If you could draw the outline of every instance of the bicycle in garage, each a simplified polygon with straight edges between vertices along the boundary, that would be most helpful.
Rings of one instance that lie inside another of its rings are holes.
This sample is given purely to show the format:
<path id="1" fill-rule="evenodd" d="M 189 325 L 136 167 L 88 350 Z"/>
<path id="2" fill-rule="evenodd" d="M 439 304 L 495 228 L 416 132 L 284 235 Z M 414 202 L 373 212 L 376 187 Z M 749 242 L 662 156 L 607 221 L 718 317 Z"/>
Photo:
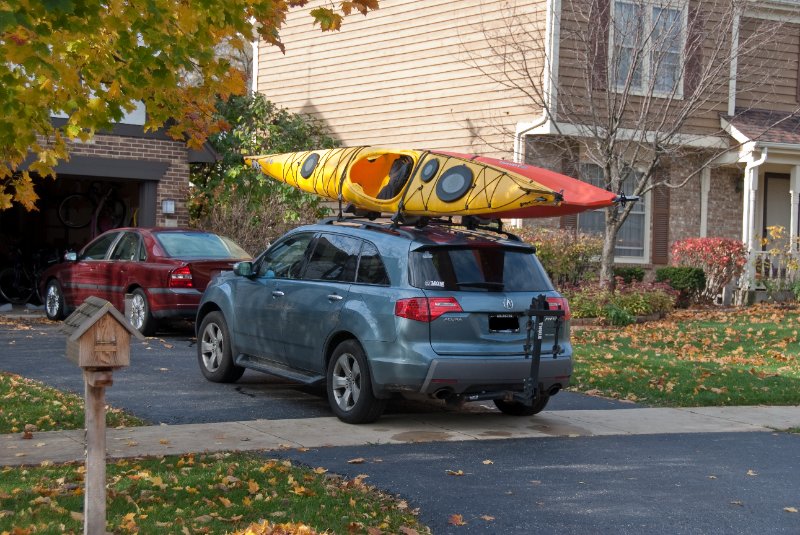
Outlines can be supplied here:
<path id="1" fill-rule="evenodd" d="M 58 212 L 59 220 L 67 227 L 77 229 L 86 227 L 90 225 L 90 239 L 105 231 L 122 226 L 127 214 L 127 208 L 125 204 L 117 195 L 117 189 L 113 184 L 105 187 L 100 182 L 93 182 L 87 193 L 74 193 L 64 198 L 59 205 Z"/>
<path id="2" fill-rule="evenodd" d="M 43 301 L 38 285 L 39 278 L 41 274 L 49 264 L 56 261 L 51 259 L 43 262 L 44 252 L 40 251 L 33 254 L 29 263 L 24 262 L 24 256 L 21 251 L 17 249 L 13 265 L 0 270 L 0 297 L 12 304 L 23 305 L 35 298 L 39 304 Z"/>

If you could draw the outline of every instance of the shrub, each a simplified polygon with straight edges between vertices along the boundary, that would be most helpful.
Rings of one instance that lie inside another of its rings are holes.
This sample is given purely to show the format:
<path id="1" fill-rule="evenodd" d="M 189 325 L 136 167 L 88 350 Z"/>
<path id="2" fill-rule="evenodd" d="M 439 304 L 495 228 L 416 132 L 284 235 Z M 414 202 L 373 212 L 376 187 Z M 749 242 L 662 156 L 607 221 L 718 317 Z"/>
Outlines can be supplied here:
<path id="1" fill-rule="evenodd" d="M 606 324 L 617 326 L 625 326 L 634 323 L 635 319 L 629 312 L 620 306 L 612 302 L 607 304 L 604 308 L 602 318 Z"/>
<path id="2" fill-rule="evenodd" d="M 614 290 L 609 290 L 596 283 L 583 284 L 579 287 L 566 288 L 562 292 L 569 301 L 571 313 L 576 318 L 598 318 L 604 323 L 614 325 L 624 325 L 632 322 L 635 316 L 643 316 L 653 314 L 664 314 L 671 311 L 674 307 L 676 298 L 678 292 L 661 283 L 645 283 L 633 282 L 627 285 L 620 279 Z"/>
<path id="3" fill-rule="evenodd" d="M 740 275 L 746 263 L 746 246 L 742 241 L 724 238 L 690 238 L 673 243 L 672 251 L 673 262 L 680 266 L 694 267 L 703 269 L 706 279 L 705 287 L 702 293 L 703 298 L 711 300 L 720 294 L 723 288 L 735 277 Z"/>
<path id="4" fill-rule="evenodd" d="M 300 211 L 301 215 L 296 218 L 291 217 L 293 210 L 288 209 L 286 202 L 279 197 L 261 198 L 254 202 L 249 196 L 231 196 L 228 202 L 210 205 L 203 218 L 195 221 L 199 228 L 209 230 L 232 239 L 254 257 L 262 252 L 270 242 L 279 237 L 287 231 L 301 224 L 310 223 L 325 214 L 319 204 L 310 205 Z"/>
<path id="5" fill-rule="evenodd" d="M 597 235 L 580 233 L 564 229 L 531 228 L 511 229 L 525 241 L 532 244 L 536 247 L 538 257 L 554 284 L 559 288 L 569 285 L 576 285 L 583 282 L 596 279 L 599 265 L 599 256 L 602 250 L 602 237 Z"/>
<path id="6" fill-rule="evenodd" d="M 643 268 L 639 267 L 614 267 L 614 276 L 622 279 L 625 283 L 629 284 L 634 281 L 641 282 L 644 280 L 645 273 Z"/>
<path id="7" fill-rule="evenodd" d="M 686 307 L 700 295 L 706 284 L 705 274 L 702 268 L 688 267 L 671 266 L 657 269 L 655 273 L 655 281 L 668 283 L 674 289 L 679 292 L 677 300 L 677 305 L 681 307 Z"/>

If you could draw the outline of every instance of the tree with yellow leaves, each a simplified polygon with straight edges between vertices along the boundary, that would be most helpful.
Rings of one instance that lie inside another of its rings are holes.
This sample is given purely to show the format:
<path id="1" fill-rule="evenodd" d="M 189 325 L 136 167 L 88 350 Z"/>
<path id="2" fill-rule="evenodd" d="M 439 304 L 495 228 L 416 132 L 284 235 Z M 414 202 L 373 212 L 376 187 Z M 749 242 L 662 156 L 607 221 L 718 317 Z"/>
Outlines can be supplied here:
<path id="1" fill-rule="evenodd" d="M 215 47 L 224 41 L 235 49 L 245 49 L 254 35 L 283 49 L 278 33 L 289 9 L 304 6 L 309 0 L 0 0 L 0 211 L 16 202 L 28 209 L 35 209 L 34 177 L 54 176 L 53 168 L 59 160 L 68 159 L 70 141 L 89 141 L 97 131 L 109 129 L 140 103 L 146 107 L 146 131 L 165 127 L 172 138 L 186 140 L 192 148 L 201 145 L 207 136 L 227 127 L 215 114 L 216 101 L 245 91 L 243 76 L 226 58 L 215 55 Z M 310 10 L 311 21 L 323 30 L 339 30 L 343 17 L 356 11 L 365 14 L 378 7 L 378 0 L 339 1 L 338 7 L 320 7 Z M 66 118 L 54 126 L 53 115 Z"/>

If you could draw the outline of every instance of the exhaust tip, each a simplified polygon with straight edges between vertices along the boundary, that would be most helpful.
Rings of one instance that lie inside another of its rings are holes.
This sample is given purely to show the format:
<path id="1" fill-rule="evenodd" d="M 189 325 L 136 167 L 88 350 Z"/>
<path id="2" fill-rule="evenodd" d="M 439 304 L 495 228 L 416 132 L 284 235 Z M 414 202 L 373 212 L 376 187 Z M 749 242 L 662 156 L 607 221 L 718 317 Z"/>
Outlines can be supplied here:
<path id="1" fill-rule="evenodd" d="M 437 390 L 433 393 L 433 397 L 441 400 L 445 400 L 453 396 L 453 390 L 450 388 L 442 388 Z"/>

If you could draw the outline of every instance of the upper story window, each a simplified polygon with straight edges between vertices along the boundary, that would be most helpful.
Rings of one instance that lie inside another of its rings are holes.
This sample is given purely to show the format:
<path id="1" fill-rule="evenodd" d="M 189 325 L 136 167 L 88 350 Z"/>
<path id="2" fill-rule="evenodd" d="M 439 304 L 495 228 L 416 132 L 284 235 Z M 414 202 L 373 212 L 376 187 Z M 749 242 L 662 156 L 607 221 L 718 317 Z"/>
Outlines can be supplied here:
<path id="1" fill-rule="evenodd" d="M 611 79 L 618 91 L 628 87 L 633 94 L 682 96 L 682 58 L 686 36 L 686 7 L 679 0 L 614 0 L 611 55 L 612 60 L 609 65 Z"/>
<path id="2" fill-rule="evenodd" d="M 647 195 L 640 200 L 636 202 L 617 235 L 617 241 L 615 249 L 615 257 L 617 261 L 626 262 L 646 262 L 648 258 L 648 245 L 649 223 L 647 208 Z M 596 233 L 602 234 L 605 230 L 605 209 L 584 212 L 579 214 L 577 223 L 579 232 Z M 581 180 L 602 188 L 603 173 L 602 168 L 594 164 L 582 164 L 581 169 Z M 632 195 L 634 186 L 639 174 L 635 171 L 630 171 L 627 178 L 623 183 L 623 192 L 628 195 Z"/>

